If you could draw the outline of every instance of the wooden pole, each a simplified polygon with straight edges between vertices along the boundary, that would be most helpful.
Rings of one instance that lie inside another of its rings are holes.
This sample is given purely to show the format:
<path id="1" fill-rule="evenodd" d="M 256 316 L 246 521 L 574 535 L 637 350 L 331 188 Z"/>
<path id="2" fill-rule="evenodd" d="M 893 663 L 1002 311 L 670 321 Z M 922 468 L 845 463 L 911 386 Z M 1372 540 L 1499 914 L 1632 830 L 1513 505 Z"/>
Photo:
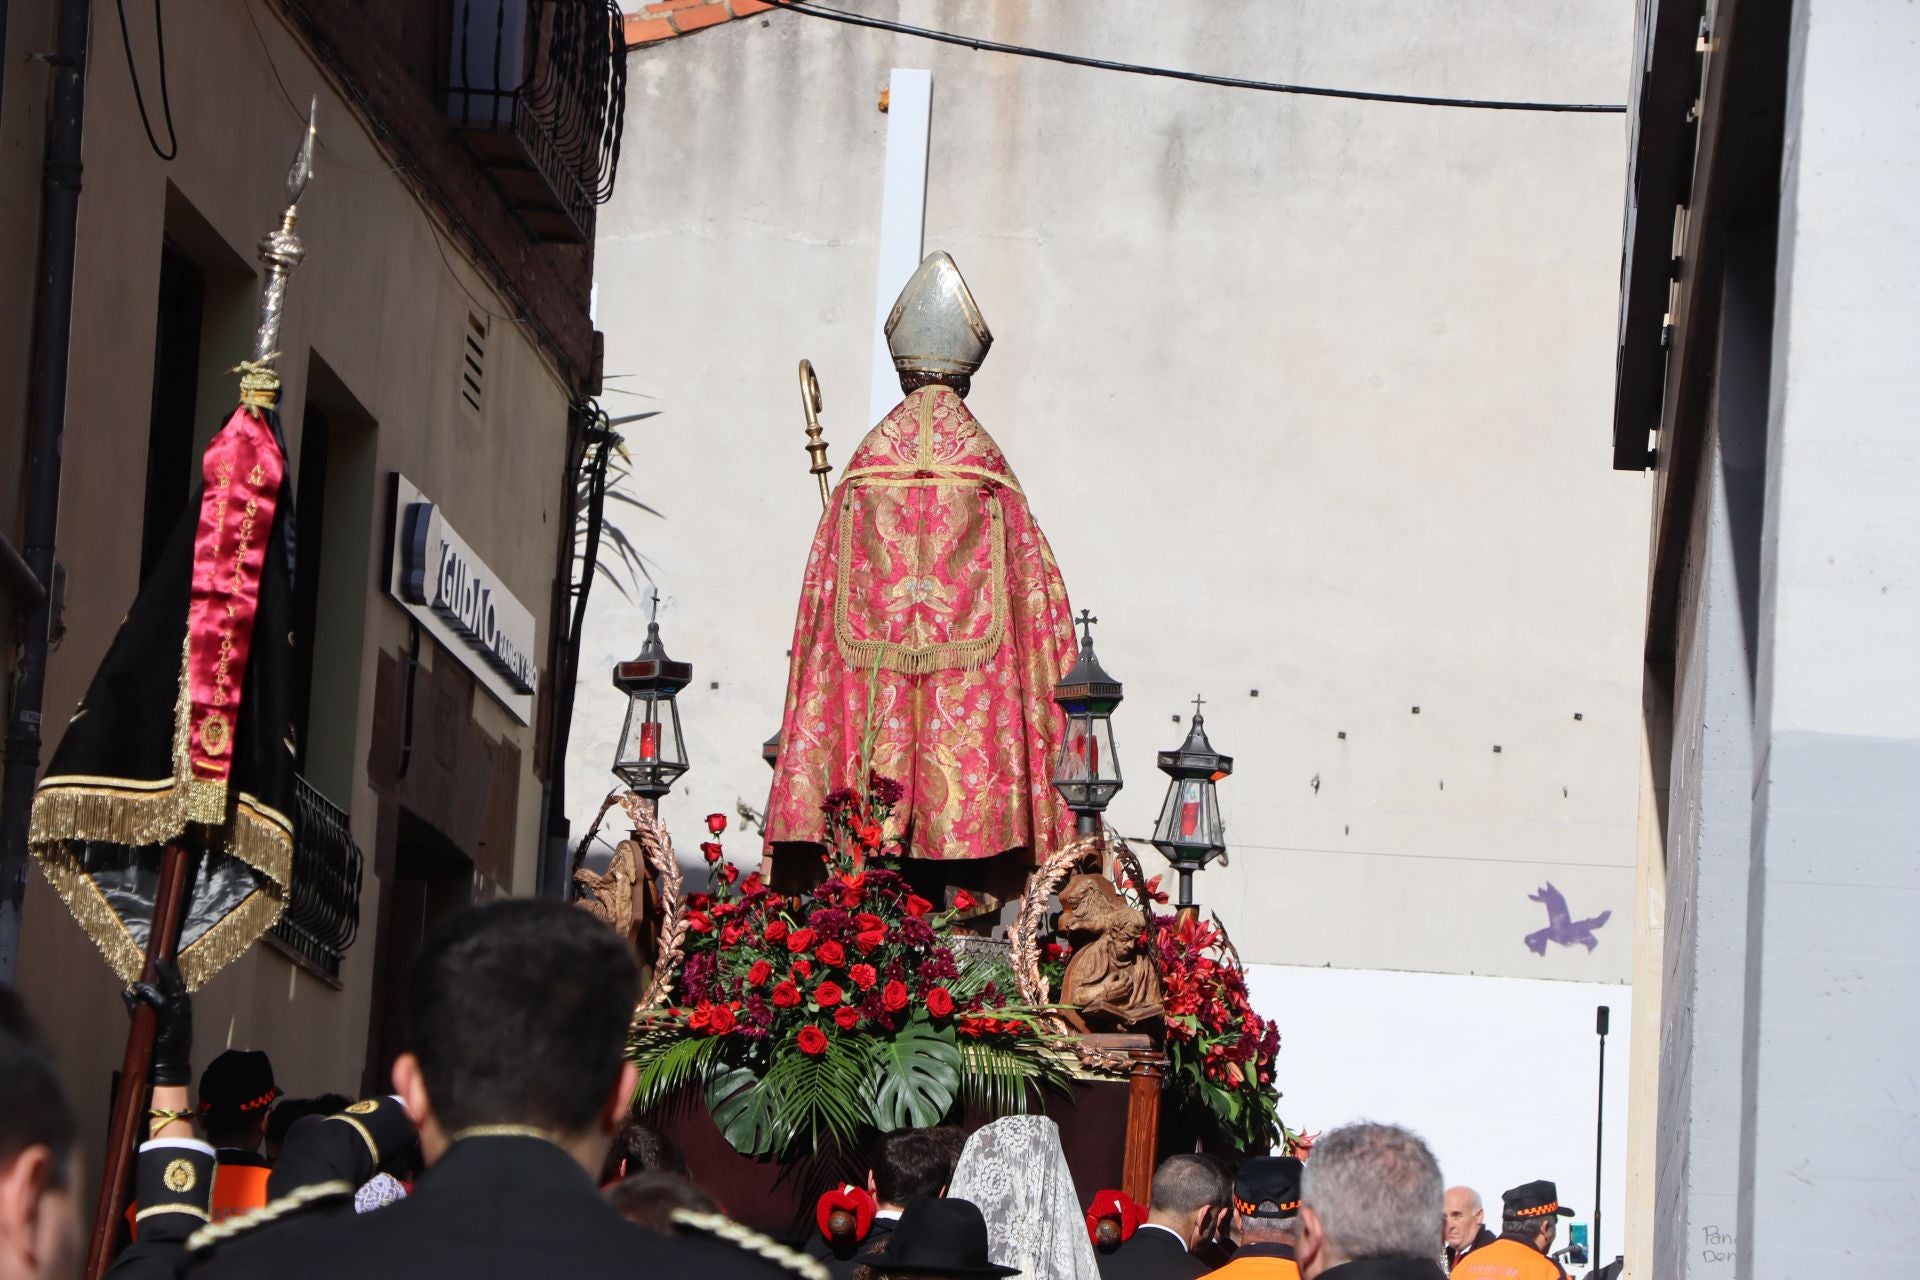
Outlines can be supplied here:
<path id="1" fill-rule="evenodd" d="M 90 1280 L 100 1280 L 111 1263 L 133 1172 L 134 1143 L 146 1109 L 157 1025 L 156 1011 L 144 1001 L 135 1004 L 110 1121 L 108 1142 L 84 1275 Z M 190 851 L 178 842 L 167 844 L 163 850 L 142 980 L 151 983 L 157 980 L 157 964 L 175 960 L 192 872 Z"/>
<path id="2" fill-rule="evenodd" d="M 1168 1060 L 1157 1049 L 1130 1051 L 1132 1062 L 1128 1088 L 1128 1103 L 1122 1175 L 1122 1189 L 1126 1195 L 1141 1205 L 1147 1205 L 1151 1198 L 1151 1184 L 1156 1164 L 1161 1090 Z"/>

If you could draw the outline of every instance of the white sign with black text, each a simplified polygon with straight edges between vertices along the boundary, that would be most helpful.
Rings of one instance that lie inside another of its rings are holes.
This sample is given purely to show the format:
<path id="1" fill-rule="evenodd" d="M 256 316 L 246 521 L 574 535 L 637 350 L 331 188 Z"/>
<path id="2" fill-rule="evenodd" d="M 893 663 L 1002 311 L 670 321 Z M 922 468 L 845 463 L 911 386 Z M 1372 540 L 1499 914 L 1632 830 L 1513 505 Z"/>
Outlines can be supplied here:
<path id="1" fill-rule="evenodd" d="M 393 556 L 388 584 L 389 594 L 475 676 L 522 724 L 531 724 L 538 673 L 534 616 L 503 586 L 498 578 L 444 520 L 438 507 L 397 471 L 393 479 Z"/>

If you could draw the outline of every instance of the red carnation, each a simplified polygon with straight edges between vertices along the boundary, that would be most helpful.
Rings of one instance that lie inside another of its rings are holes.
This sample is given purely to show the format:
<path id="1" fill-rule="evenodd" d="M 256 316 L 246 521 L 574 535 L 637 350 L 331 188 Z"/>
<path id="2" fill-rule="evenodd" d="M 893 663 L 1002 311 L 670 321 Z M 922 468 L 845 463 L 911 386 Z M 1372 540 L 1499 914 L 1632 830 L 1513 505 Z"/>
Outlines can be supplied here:
<path id="1" fill-rule="evenodd" d="M 856 1027 L 859 1021 L 859 1014 L 857 1010 L 850 1006 L 843 1005 L 834 1012 L 834 1019 L 837 1025 L 843 1029 L 851 1031 Z"/>
<path id="2" fill-rule="evenodd" d="M 796 984 L 790 980 L 783 980 L 780 984 L 776 985 L 771 996 L 771 1001 L 774 1006 L 782 1008 L 795 1007 L 801 1003 L 801 994 Z"/>
<path id="3" fill-rule="evenodd" d="M 948 1016 L 954 1011 L 955 1003 L 950 992 L 945 987 L 934 987 L 926 994 L 926 1003 L 929 1011 L 935 1018 L 943 1018 Z"/>
<path id="4" fill-rule="evenodd" d="M 810 1056 L 818 1056 L 824 1053 L 828 1047 L 828 1041 L 826 1035 L 818 1026 L 810 1024 L 801 1028 L 797 1035 L 796 1042 L 799 1049 Z"/>
<path id="5" fill-rule="evenodd" d="M 802 928 L 794 931 L 787 935 L 786 943 L 789 951 L 796 954 L 807 951 L 812 945 L 815 935 L 811 928 Z"/>
<path id="6" fill-rule="evenodd" d="M 849 977 L 856 986 L 863 991 L 871 989 L 877 981 L 877 972 L 871 964 L 859 963 L 852 966 L 849 972 Z"/>
<path id="7" fill-rule="evenodd" d="M 717 836 L 724 832 L 727 826 L 728 818 L 722 813 L 712 813 L 707 815 L 705 821 L 710 833 Z"/>
<path id="8" fill-rule="evenodd" d="M 703 933 L 710 932 L 713 928 L 713 922 L 710 916 L 702 911 L 688 911 L 687 918 L 687 927 L 694 931 Z"/>
<path id="9" fill-rule="evenodd" d="M 813 997 L 816 1004 L 824 1009 L 840 1004 L 844 997 L 843 989 L 831 981 L 825 981 L 814 988 Z"/>
<path id="10" fill-rule="evenodd" d="M 700 849 L 706 860 L 710 864 L 719 862 L 723 855 L 723 848 L 718 842 L 709 841 L 700 843 Z"/>
<path id="11" fill-rule="evenodd" d="M 727 1034 L 735 1028 L 736 1020 L 733 1008 L 728 1005 L 715 1005 L 711 1011 L 707 1027 L 709 1034 L 717 1036 Z"/>
<path id="12" fill-rule="evenodd" d="M 933 903 L 917 895 L 909 894 L 905 903 L 905 908 L 908 914 L 915 918 L 923 917 L 932 910 Z"/>
<path id="13" fill-rule="evenodd" d="M 777 918 L 768 923 L 764 932 L 765 940 L 769 943 L 777 943 L 788 937 L 789 927 L 785 921 Z"/>
<path id="14" fill-rule="evenodd" d="M 815 957 L 824 964 L 834 967 L 841 967 L 845 961 L 845 954 L 842 945 L 836 941 L 828 941 L 820 944 L 815 951 Z"/>
<path id="15" fill-rule="evenodd" d="M 888 981 L 882 991 L 882 1005 L 888 1012 L 897 1012 L 905 1007 L 908 1002 L 908 990 L 904 983 L 898 980 Z"/>
<path id="16" fill-rule="evenodd" d="M 958 911 L 967 911 L 973 909 L 977 904 L 976 898 L 963 888 L 955 891 L 952 904 L 954 909 Z"/>
<path id="17" fill-rule="evenodd" d="M 772 968 L 769 962 L 763 959 L 757 961 L 750 967 L 747 977 L 748 984 L 758 987 L 764 984 L 771 975 Z"/>

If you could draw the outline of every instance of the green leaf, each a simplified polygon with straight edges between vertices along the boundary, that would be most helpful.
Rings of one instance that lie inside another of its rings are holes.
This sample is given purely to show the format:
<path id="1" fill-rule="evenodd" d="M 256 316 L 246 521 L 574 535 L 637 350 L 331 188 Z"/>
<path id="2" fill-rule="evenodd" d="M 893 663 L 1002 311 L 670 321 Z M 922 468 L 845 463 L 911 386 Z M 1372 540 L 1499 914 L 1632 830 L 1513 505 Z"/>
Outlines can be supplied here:
<path id="1" fill-rule="evenodd" d="M 875 1126 L 884 1131 L 910 1127 L 924 1128 L 938 1125 L 952 1106 L 961 1081 L 962 1059 L 951 1031 L 942 1031 L 921 1020 L 910 1021 L 890 1037 L 872 1040 L 871 1110 Z"/>
<path id="2" fill-rule="evenodd" d="M 791 1048 L 775 1057 L 764 1083 L 777 1100 L 778 1113 L 789 1130 L 782 1143 L 803 1138 L 816 1148 L 824 1137 L 837 1143 L 843 1152 L 856 1151 L 862 1125 L 870 1119 L 863 1104 L 864 1086 L 872 1068 L 871 1041 L 869 1037 L 828 1034 L 826 1051 L 812 1056 Z"/>
<path id="3" fill-rule="evenodd" d="M 715 1076 L 708 1084 L 707 1103 L 716 1125 L 736 1151 L 749 1156 L 772 1154 L 782 1146 L 791 1132 L 791 1125 L 784 1125 L 775 1118 L 782 1114 L 775 1091 L 749 1067 L 739 1066 Z"/>
<path id="4" fill-rule="evenodd" d="M 633 1105 L 644 1109 L 660 1104 L 686 1084 L 704 1080 L 710 1073 L 712 1061 L 721 1042 L 715 1037 L 690 1035 L 683 1029 L 676 1030 L 669 1026 L 643 1033 L 635 1039 L 629 1054 L 640 1072 Z"/>

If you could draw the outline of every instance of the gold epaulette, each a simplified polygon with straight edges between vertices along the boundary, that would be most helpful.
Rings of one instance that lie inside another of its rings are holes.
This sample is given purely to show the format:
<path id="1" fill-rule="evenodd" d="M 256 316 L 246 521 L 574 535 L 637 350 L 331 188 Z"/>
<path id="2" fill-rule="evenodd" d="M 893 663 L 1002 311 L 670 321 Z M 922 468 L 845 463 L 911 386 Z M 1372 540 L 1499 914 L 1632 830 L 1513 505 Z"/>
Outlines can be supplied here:
<path id="1" fill-rule="evenodd" d="M 682 1208 L 674 1210 L 670 1219 L 677 1225 L 715 1237 L 809 1280 L 831 1280 L 830 1274 L 819 1260 L 783 1245 L 765 1235 L 717 1213 L 702 1213 Z"/>
<path id="2" fill-rule="evenodd" d="M 352 1198 L 356 1189 L 346 1180 L 334 1180 L 307 1185 L 244 1214 L 200 1228 L 186 1241 L 189 1251 L 198 1253 L 277 1221 L 307 1207 L 336 1198 Z"/>

